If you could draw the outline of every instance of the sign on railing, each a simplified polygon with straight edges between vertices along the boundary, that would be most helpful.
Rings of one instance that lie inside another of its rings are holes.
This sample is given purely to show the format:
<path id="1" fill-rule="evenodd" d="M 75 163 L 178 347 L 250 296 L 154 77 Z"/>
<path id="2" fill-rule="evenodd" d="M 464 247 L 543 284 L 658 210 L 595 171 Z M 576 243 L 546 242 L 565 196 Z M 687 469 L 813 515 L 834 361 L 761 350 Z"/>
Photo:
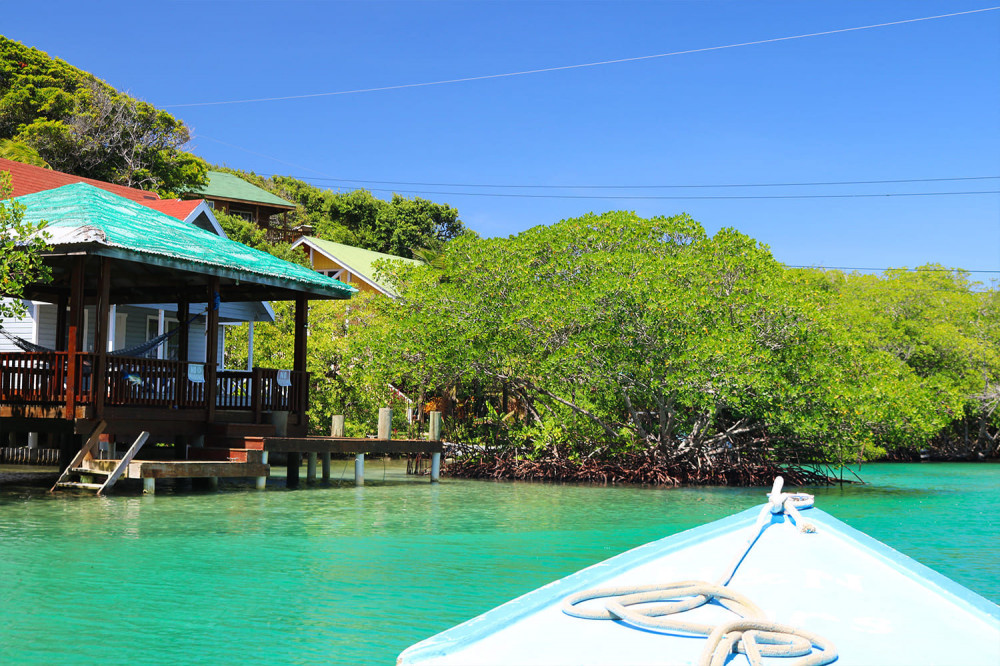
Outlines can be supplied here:
<path id="1" fill-rule="evenodd" d="M 204 365 L 193 363 L 188 365 L 188 380 L 194 383 L 204 383 L 205 381 Z"/>

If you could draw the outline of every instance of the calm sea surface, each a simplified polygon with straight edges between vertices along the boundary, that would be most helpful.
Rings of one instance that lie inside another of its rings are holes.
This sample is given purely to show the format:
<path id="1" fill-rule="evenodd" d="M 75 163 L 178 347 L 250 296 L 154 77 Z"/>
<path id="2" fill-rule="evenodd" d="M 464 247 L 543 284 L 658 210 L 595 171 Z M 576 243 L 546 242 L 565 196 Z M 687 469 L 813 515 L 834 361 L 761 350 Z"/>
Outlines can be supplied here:
<path id="1" fill-rule="evenodd" d="M 765 489 L 657 489 L 444 480 L 440 485 L 406 476 L 398 463 L 368 462 L 366 488 L 350 486 L 353 464 L 334 463 L 334 477 L 346 471 L 343 486 L 284 491 L 280 478 L 266 493 L 230 486 L 215 494 L 161 490 L 156 496 L 121 495 L 99 500 L 89 495 L 51 497 L 40 490 L 0 486 L 0 664 L 105 663 L 290 663 L 391 664 L 405 647 L 532 589 L 632 547 L 761 503 Z M 860 472 L 869 485 L 815 489 L 817 506 L 996 602 L 1000 602 L 1000 464 L 883 464 L 865 466 Z"/>

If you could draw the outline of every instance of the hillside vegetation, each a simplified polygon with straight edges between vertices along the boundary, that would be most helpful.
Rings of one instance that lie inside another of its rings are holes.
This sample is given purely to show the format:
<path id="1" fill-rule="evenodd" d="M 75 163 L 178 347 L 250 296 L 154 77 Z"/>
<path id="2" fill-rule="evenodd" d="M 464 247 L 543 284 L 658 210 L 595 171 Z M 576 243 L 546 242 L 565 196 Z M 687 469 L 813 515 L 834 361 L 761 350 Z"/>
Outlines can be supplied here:
<path id="1" fill-rule="evenodd" d="M 81 176 L 154 191 L 166 196 L 175 196 L 205 183 L 208 166 L 204 160 L 183 150 L 190 138 L 189 130 L 181 121 L 145 102 L 118 91 L 94 76 L 46 53 L 0 36 L 0 156 L 36 164 Z"/>

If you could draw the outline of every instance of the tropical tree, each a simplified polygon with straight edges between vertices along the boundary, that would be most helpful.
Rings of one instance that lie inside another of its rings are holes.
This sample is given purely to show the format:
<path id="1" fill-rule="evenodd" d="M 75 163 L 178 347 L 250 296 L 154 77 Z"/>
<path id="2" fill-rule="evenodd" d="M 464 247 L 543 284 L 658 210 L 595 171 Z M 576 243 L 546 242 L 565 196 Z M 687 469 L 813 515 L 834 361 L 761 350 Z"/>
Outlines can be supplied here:
<path id="1" fill-rule="evenodd" d="M 22 299 L 25 287 L 30 284 L 50 280 L 50 269 L 43 263 L 41 254 L 46 248 L 47 234 L 44 230 L 45 223 L 33 224 L 24 221 L 25 206 L 16 200 L 9 199 L 11 190 L 9 173 L 0 172 L 0 297 L 0 319 L 20 317 L 26 313 Z"/>
<path id="2" fill-rule="evenodd" d="M 171 197 L 206 183 L 207 165 L 203 160 L 183 150 L 190 138 L 189 131 L 181 121 L 147 103 L 120 92 L 90 74 L 12 40 L 0 36 L 0 138 L 28 148 L 52 168 L 82 176 L 155 191 Z"/>
<path id="3" fill-rule="evenodd" d="M 783 269 L 765 247 L 729 228 L 710 237 L 688 216 L 647 219 L 620 212 L 572 219 L 503 239 L 462 238 L 448 244 L 441 266 L 384 266 L 399 286 L 400 299 L 374 303 L 351 339 L 357 369 L 376 378 L 367 383 L 395 380 L 423 393 L 445 393 L 487 381 L 515 396 L 529 426 L 521 435 L 546 455 L 592 455 L 610 450 L 654 450 L 659 457 L 696 466 L 746 450 L 774 450 L 785 444 L 828 460 L 877 450 L 901 431 L 927 435 L 913 417 L 923 404 L 904 397 L 914 373 L 890 355 L 874 352 L 847 336 L 828 312 L 835 291 L 816 288 L 816 279 Z"/>

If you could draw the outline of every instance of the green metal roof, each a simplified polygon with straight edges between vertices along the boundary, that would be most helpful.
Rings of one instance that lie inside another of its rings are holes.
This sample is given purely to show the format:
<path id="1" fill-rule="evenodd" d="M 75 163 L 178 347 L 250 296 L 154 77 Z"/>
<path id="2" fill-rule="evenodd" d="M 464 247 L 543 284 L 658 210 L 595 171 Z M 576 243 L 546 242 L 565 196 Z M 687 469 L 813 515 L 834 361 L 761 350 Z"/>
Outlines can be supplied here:
<path id="1" fill-rule="evenodd" d="M 209 183 L 201 189 L 192 191 L 192 193 L 207 198 L 216 198 L 251 202 L 258 204 L 276 206 L 284 208 L 294 208 L 295 204 L 289 202 L 230 173 L 217 171 L 208 171 Z"/>
<path id="2" fill-rule="evenodd" d="M 357 275 L 392 297 L 398 295 L 392 286 L 375 278 L 376 271 L 374 265 L 375 261 L 384 260 L 399 261 L 420 266 L 424 262 L 414 259 L 410 259 L 388 254 L 373 251 L 309 236 L 297 241 L 295 245 L 305 242 L 310 244 L 320 251 L 346 268 L 353 274 Z"/>
<path id="3" fill-rule="evenodd" d="M 180 270 L 224 276 L 251 284 L 269 285 L 329 298 L 349 298 L 356 289 L 305 267 L 294 264 L 199 228 L 130 200 L 82 182 L 15 198 L 26 206 L 25 219 L 33 223 L 48 221 L 49 244 L 57 249 L 67 245 L 97 245 L 90 253 L 121 257 L 133 261 L 167 264 Z"/>

